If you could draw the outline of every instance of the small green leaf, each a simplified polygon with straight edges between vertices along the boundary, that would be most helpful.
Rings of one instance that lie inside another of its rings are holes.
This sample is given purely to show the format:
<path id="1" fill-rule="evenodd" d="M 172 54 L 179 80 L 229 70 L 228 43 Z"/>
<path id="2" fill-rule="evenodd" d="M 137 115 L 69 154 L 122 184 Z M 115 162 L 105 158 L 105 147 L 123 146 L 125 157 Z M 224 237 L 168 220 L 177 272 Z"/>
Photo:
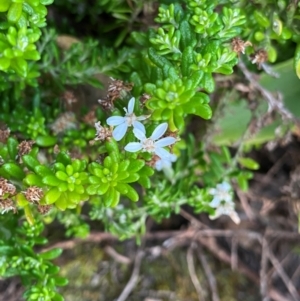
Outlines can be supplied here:
<path id="1" fill-rule="evenodd" d="M 11 137 L 9 137 L 7 141 L 8 153 L 11 159 L 14 160 L 16 159 L 18 152 L 18 144 L 17 140 Z"/>
<path id="2" fill-rule="evenodd" d="M 100 186 L 100 184 L 93 184 L 89 186 L 88 186 L 86 191 L 88 191 L 86 192 L 90 195 L 94 195 L 97 194 L 97 191 Z"/>
<path id="3" fill-rule="evenodd" d="M 11 2 L 11 0 L 1 0 L 0 3 L 0 12 L 5 12 L 9 9 Z"/>
<path id="4" fill-rule="evenodd" d="M 59 198 L 61 196 L 61 192 L 57 189 L 59 188 L 53 188 L 51 189 L 47 192 L 45 196 L 45 200 L 46 204 L 50 205 L 51 204 L 55 203 Z"/>
<path id="5" fill-rule="evenodd" d="M 61 180 L 59 180 L 56 176 L 52 175 L 49 175 L 45 176 L 42 180 L 42 181 L 45 185 L 54 186 L 59 186 L 57 185 L 61 184 Z"/>
<path id="6" fill-rule="evenodd" d="M 46 260 L 52 260 L 60 256 L 61 255 L 63 250 L 60 248 L 56 248 L 52 249 L 48 251 L 41 253 L 39 253 L 39 257 Z"/>
<path id="7" fill-rule="evenodd" d="M 55 282 L 56 287 L 57 286 L 66 286 L 69 282 L 67 278 L 63 277 L 55 277 L 53 278 Z"/>
<path id="8" fill-rule="evenodd" d="M 39 146 L 43 147 L 47 147 L 54 146 L 57 142 L 57 138 L 53 136 L 38 136 L 35 140 L 36 144 Z"/>
<path id="9" fill-rule="evenodd" d="M 257 162 L 250 158 L 239 158 L 238 161 L 242 166 L 252 170 L 258 170 L 260 166 L 259 165 Z"/>
<path id="10" fill-rule="evenodd" d="M 34 171 L 35 167 L 39 165 L 40 164 L 38 160 L 29 155 L 24 155 L 23 157 L 22 155 L 22 160 L 24 164 L 29 170 Z"/>
<path id="11" fill-rule="evenodd" d="M 22 11 L 22 3 L 12 3 L 9 8 L 9 10 L 7 16 L 8 21 L 13 23 L 17 22 L 20 17 L 21 17 Z"/>
<path id="12" fill-rule="evenodd" d="M 5 163 L 0 169 L 0 170 L 4 170 L 10 177 L 18 180 L 22 180 L 25 176 L 25 174 L 21 167 L 18 165 L 14 163 Z"/>
<path id="13" fill-rule="evenodd" d="M 44 165 L 37 165 L 39 166 L 35 166 L 34 169 L 34 170 L 39 176 L 44 177 L 48 175 L 53 175 L 53 174 L 50 168 Z"/>
<path id="14" fill-rule="evenodd" d="M 34 174 L 27 174 L 24 180 L 24 183 L 28 185 L 29 186 L 35 186 L 42 187 L 43 185 L 42 180 L 38 175 Z"/>

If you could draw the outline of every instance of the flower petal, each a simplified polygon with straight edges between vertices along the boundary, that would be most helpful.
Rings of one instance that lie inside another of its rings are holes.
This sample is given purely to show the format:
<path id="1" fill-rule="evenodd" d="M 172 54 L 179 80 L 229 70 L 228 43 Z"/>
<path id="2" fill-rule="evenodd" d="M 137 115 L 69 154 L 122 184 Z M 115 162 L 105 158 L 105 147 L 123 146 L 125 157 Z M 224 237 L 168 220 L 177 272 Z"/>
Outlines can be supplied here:
<path id="1" fill-rule="evenodd" d="M 141 141 L 145 140 L 146 138 L 145 133 L 145 129 L 143 125 L 141 124 L 140 123 L 139 128 L 134 128 L 133 132 L 136 138 L 140 140 Z"/>
<path id="2" fill-rule="evenodd" d="M 164 160 L 168 160 L 171 161 L 171 154 L 166 150 L 162 148 L 155 148 L 155 151 L 154 151 L 156 155 L 160 157 L 160 158 Z"/>
<path id="3" fill-rule="evenodd" d="M 134 121 L 133 124 L 133 128 L 136 129 L 137 129 L 144 133 L 144 125 L 138 121 Z"/>
<path id="4" fill-rule="evenodd" d="M 221 201 L 218 197 L 214 197 L 213 200 L 209 203 L 209 207 L 210 206 L 214 208 L 216 208 L 220 205 Z"/>
<path id="5" fill-rule="evenodd" d="M 168 123 L 163 123 L 159 125 L 158 125 L 154 131 L 153 132 L 150 138 L 154 140 L 156 140 L 160 138 L 166 131 L 168 127 Z"/>
<path id="6" fill-rule="evenodd" d="M 163 147 L 168 146 L 176 142 L 176 138 L 172 137 L 167 137 L 163 138 L 155 142 L 155 146 L 158 147 Z"/>
<path id="7" fill-rule="evenodd" d="M 111 116 L 113 117 L 109 117 L 106 122 L 107 122 L 108 125 L 112 126 L 116 126 L 121 124 L 125 122 L 127 120 L 123 117 L 119 116 Z"/>
<path id="8" fill-rule="evenodd" d="M 141 120 L 145 120 L 151 116 L 149 115 L 143 115 L 136 117 L 136 120 L 143 121 Z"/>
<path id="9" fill-rule="evenodd" d="M 128 127 L 127 123 L 123 123 L 123 124 L 118 125 L 113 131 L 112 135 L 113 137 L 116 141 L 120 141 L 125 135 L 126 131 L 127 131 Z"/>
<path id="10" fill-rule="evenodd" d="M 128 143 L 125 147 L 124 149 L 129 152 L 136 152 L 142 149 L 142 144 L 137 142 L 130 142 L 132 143 Z"/>
<path id="11" fill-rule="evenodd" d="M 135 102 L 135 98 L 133 97 L 129 100 L 128 107 L 128 112 L 126 113 L 131 114 L 132 114 L 134 109 Z"/>

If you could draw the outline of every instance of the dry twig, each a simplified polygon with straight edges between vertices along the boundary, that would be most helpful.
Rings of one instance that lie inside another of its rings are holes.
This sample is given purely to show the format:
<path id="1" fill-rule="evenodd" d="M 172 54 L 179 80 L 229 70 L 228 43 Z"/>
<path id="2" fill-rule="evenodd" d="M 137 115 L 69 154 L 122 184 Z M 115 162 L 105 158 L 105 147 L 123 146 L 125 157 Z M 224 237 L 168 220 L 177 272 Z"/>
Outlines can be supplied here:
<path id="1" fill-rule="evenodd" d="M 205 300 L 204 297 L 204 291 L 200 283 L 196 274 L 193 256 L 193 251 L 195 247 L 196 246 L 194 242 L 192 242 L 187 252 L 187 264 L 190 277 L 195 288 L 198 296 L 198 300 L 200 301 Z"/>
<path id="2" fill-rule="evenodd" d="M 134 264 L 134 268 L 131 276 L 127 284 L 121 294 L 118 298 L 117 301 L 125 301 L 132 291 L 136 285 L 139 277 L 139 273 L 142 260 L 142 259 L 144 256 L 144 252 L 140 250 L 139 250 L 136 255 Z"/>
<path id="3" fill-rule="evenodd" d="M 208 281 L 212 296 L 212 301 L 220 301 L 220 299 L 218 293 L 216 280 L 210 267 L 207 260 L 205 255 L 200 245 L 198 243 L 198 250 L 197 254 L 200 261 L 204 270 L 206 277 Z"/>

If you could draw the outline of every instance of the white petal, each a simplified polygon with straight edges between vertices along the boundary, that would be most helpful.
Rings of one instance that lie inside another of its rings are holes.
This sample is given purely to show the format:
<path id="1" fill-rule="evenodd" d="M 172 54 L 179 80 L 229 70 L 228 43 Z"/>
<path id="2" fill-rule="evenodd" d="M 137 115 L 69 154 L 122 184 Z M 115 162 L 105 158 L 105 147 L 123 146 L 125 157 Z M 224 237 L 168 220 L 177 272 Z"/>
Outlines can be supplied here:
<path id="1" fill-rule="evenodd" d="M 138 121 L 134 121 L 133 124 L 133 128 L 136 129 L 137 129 L 144 133 L 144 125 Z"/>
<path id="2" fill-rule="evenodd" d="M 225 191 L 230 191 L 231 187 L 229 183 L 227 182 L 222 182 L 222 183 L 217 185 L 217 189 Z"/>
<path id="3" fill-rule="evenodd" d="M 240 222 L 240 218 L 236 211 L 232 211 L 229 215 L 230 217 L 233 221 L 234 222 L 237 224 L 241 223 Z"/>
<path id="4" fill-rule="evenodd" d="M 166 131 L 168 127 L 168 124 L 167 123 L 163 123 L 159 125 L 158 125 L 154 131 L 153 132 L 150 138 L 153 138 L 151 139 L 156 140 L 160 138 Z"/>
<path id="5" fill-rule="evenodd" d="M 130 142 L 132 143 L 128 143 L 125 147 L 124 149 L 129 152 L 136 152 L 142 149 L 142 144 L 137 142 Z"/>
<path id="6" fill-rule="evenodd" d="M 220 204 L 221 200 L 217 197 L 212 198 L 214 199 L 209 203 L 209 207 L 210 206 L 214 208 L 217 208 Z"/>
<path id="7" fill-rule="evenodd" d="M 112 134 L 114 139 L 117 141 L 119 141 L 124 137 L 128 127 L 127 123 L 123 123 L 123 124 L 118 125 L 114 130 Z"/>
<path id="8" fill-rule="evenodd" d="M 144 120 L 150 117 L 150 115 L 141 115 L 143 116 L 136 117 L 136 119 L 142 121 L 140 120 Z"/>
<path id="9" fill-rule="evenodd" d="M 108 125 L 112 126 L 116 126 L 121 124 L 125 122 L 127 120 L 123 117 L 119 116 L 111 116 L 113 117 L 109 117 L 106 122 L 107 122 Z"/>
<path id="10" fill-rule="evenodd" d="M 217 191 L 215 188 L 210 188 L 208 192 L 210 195 L 215 195 Z"/>
<path id="11" fill-rule="evenodd" d="M 135 137 L 141 141 L 145 140 L 146 138 L 145 133 L 145 129 L 143 125 L 141 123 L 142 127 L 140 128 L 134 128 L 133 132 L 134 132 Z"/>
<path id="12" fill-rule="evenodd" d="M 169 160 L 170 162 L 171 158 L 171 154 L 166 150 L 162 148 L 155 148 L 155 151 L 154 151 L 156 155 L 160 157 L 160 158 L 164 160 Z"/>
<path id="13" fill-rule="evenodd" d="M 155 146 L 158 147 L 163 147 L 168 146 L 176 142 L 176 138 L 172 137 L 167 137 L 163 138 L 155 142 Z"/>
<path id="14" fill-rule="evenodd" d="M 133 97 L 129 100 L 128 107 L 128 112 L 126 113 L 130 114 L 133 113 L 135 102 L 135 98 Z"/>

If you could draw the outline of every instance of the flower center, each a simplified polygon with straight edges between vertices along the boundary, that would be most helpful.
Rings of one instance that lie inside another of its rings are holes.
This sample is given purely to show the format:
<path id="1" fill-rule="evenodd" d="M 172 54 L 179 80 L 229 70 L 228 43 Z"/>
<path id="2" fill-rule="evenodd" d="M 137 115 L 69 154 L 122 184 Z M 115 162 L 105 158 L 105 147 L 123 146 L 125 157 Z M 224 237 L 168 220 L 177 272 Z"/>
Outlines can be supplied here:
<path id="1" fill-rule="evenodd" d="M 142 147 L 144 151 L 147 151 L 153 153 L 155 149 L 155 147 L 154 140 L 150 138 L 145 139 L 142 143 Z"/>
<path id="2" fill-rule="evenodd" d="M 129 114 L 126 114 L 126 123 L 129 125 L 127 126 L 132 126 L 133 124 L 137 119 L 136 115 L 133 113 Z"/>

